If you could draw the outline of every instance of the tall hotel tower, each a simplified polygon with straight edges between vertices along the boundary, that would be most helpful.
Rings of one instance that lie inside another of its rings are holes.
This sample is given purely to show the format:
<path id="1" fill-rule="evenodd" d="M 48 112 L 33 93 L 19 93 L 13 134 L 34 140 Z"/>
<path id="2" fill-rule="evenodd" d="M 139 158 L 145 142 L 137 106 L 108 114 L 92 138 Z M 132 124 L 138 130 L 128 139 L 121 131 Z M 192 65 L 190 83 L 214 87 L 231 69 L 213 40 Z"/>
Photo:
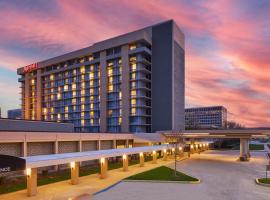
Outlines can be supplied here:
<path id="1" fill-rule="evenodd" d="M 172 19 L 158 24 L 96 43 L 91 46 L 43 61 L 19 68 L 17 72 L 20 76 L 22 100 L 22 115 L 23 119 L 67 122 L 75 124 L 75 131 L 82 132 L 152 132 L 166 130 L 177 130 L 184 129 L 184 90 L 185 64 L 184 35 Z"/>

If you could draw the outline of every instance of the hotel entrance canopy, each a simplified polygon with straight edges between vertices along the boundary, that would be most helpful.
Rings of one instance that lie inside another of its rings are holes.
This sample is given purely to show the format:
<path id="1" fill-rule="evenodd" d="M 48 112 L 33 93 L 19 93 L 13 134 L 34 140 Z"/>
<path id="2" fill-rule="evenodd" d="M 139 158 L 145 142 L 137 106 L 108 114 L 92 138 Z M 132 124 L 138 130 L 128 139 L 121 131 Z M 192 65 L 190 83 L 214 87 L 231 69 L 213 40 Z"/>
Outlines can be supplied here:
<path id="1" fill-rule="evenodd" d="M 270 136 L 270 130 L 264 129 L 265 130 L 255 129 L 226 129 L 222 130 L 185 130 L 181 132 L 168 132 L 164 131 L 163 134 L 167 137 L 173 137 L 180 136 L 184 138 L 200 138 L 204 139 L 211 138 L 265 138 L 269 136 Z"/>
<path id="2" fill-rule="evenodd" d="M 64 164 L 74 162 L 79 162 L 86 161 L 95 160 L 103 158 L 107 158 L 133 154 L 146 153 L 156 151 L 158 151 L 171 148 L 171 145 L 159 145 L 157 146 L 149 146 L 139 147 L 129 148 L 117 149 L 113 149 L 94 151 L 79 152 L 71 153 L 57 154 L 43 155 L 37 156 L 23 157 L 26 161 L 26 168 L 35 168 L 48 166 L 55 165 Z"/>

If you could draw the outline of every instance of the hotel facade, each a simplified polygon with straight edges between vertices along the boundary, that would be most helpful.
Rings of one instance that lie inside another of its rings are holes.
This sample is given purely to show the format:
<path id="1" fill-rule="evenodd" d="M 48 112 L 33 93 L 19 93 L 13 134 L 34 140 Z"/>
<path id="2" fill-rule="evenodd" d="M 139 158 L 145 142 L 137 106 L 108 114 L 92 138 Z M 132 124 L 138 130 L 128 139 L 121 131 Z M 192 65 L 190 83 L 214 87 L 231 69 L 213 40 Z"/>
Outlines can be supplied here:
<path id="1" fill-rule="evenodd" d="M 93 45 L 79 50 L 19 68 L 17 72 L 20 76 L 19 81 L 21 85 L 21 98 L 22 118 L 29 120 L 39 120 L 65 122 L 73 122 L 76 132 L 152 132 L 164 130 L 179 130 L 184 129 L 184 91 L 185 69 L 184 35 L 173 20 L 164 22 L 93 44 Z"/>

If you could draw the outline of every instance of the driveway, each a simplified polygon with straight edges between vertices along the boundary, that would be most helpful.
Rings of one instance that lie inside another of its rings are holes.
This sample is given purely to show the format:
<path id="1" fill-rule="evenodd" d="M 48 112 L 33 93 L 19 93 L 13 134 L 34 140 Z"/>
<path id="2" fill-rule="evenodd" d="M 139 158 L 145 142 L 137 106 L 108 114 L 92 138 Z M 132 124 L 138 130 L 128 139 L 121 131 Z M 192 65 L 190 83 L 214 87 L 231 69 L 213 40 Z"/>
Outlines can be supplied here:
<path id="1" fill-rule="evenodd" d="M 252 152 L 252 158 L 250 162 L 238 162 L 237 159 L 239 152 L 237 151 L 209 151 L 206 153 L 192 155 L 191 159 L 186 160 L 178 163 L 178 170 L 199 178 L 202 182 L 198 184 L 159 183 L 121 183 L 104 192 L 95 195 L 93 199 L 98 200 L 149 200 L 169 200 L 182 199 L 191 200 L 195 199 L 208 200 L 270 200 L 270 188 L 256 185 L 254 179 L 264 175 L 265 164 L 267 163 L 265 156 L 265 152 Z"/>

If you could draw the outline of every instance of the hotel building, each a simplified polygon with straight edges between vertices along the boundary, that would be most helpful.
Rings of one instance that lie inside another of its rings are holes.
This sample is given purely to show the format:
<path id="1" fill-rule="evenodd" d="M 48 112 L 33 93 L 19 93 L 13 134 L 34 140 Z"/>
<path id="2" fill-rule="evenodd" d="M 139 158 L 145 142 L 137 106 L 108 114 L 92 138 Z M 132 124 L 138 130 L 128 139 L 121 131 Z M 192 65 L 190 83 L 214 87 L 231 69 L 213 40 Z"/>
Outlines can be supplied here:
<path id="1" fill-rule="evenodd" d="M 91 46 L 72 52 L 20 68 L 17 71 L 21 85 L 21 103 L 23 119 L 68 122 L 73 123 L 77 132 L 152 132 L 164 130 L 177 130 L 184 129 L 184 68 L 185 64 L 184 35 L 172 19 L 158 24 L 96 43 Z"/>
<path id="2" fill-rule="evenodd" d="M 186 108 L 185 111 L 185 125 L 186 129 L 197 129 L 210 128 L 214 128 L 221 129 L 226 128 L 227 124 L 227 110 L 225 107 L 221 106 L 212 106 L 210 107 L 202 107 Z"/>

